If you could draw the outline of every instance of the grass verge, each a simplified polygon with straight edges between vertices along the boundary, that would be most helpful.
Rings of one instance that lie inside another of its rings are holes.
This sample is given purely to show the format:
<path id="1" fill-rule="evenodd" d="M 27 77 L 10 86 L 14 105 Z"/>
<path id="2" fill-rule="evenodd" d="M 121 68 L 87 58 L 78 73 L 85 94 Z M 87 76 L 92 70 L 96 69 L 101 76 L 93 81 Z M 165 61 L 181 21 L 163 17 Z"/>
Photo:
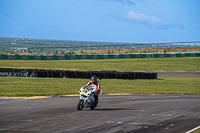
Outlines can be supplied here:
<path id="1" fill-rule="evenodd" d="M 103 59 L 93 60 L 95 59 L 89 60 L 1 60 L 0 63 L 0 67 L 10 67 L 17 68 L 15 67 L 32 68 L 41 68 L 60 69 L 68 69 L 89 70 L 118 70 L 125 71 L 123 70 L 130 71 L 150 71 L 148 70 L 157 71 L 164 71 L 169 70 L 182 71 L 191 70 L 196 71 L 200 71 L 200 57 L 182 57 L 178 58 L 139 58 L 119 59 Z"/>
<path id="2" fill-rule="evenodd" d="M 196 130 L 193 132 L 191 133 L 200 133 L 200 129 Z"/>
<path id="3" fill-rule="evenodd" d="M 133 93 L 156 94 L 200 94 L 200 86 L 199 81 L 200 83 L 200 77 L 159 77 L 159 79 L 155 80 L 140 80 L 142 79 L 134 80 L 109 79 L 104 79 L 100 81 L 102 85 L 103 94 L 129 93 Z M 49 78 L 34 78 L 12 77 L 0 77 L 0 96 L 24 96 L 53 95 L 76 94 L 78 94 L 79 89 L 83 86 L 88 82 L 88 79 L 71 79 Z"/>

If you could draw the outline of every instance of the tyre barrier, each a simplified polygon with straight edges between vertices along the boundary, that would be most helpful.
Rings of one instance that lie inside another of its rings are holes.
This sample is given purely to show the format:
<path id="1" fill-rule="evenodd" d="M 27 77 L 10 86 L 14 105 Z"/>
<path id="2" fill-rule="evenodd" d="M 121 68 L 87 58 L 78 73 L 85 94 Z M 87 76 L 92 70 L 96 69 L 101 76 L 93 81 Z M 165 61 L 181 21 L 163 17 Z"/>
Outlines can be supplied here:
<path id="1" fill-rule="evenodd" d="M 157 79 L 157 73 L 151 72 L 143 72 L 125 71 L 78 71 L 60 70 L 54 70 L 36 69 L 20 69 L 4 68 L 0 68 L 0 76 L 10 76 L 29 77 L 40 77 L 59 78 L 75 78 L 90 79 L 91 76 L 94 75 L 101 79 Z"/>

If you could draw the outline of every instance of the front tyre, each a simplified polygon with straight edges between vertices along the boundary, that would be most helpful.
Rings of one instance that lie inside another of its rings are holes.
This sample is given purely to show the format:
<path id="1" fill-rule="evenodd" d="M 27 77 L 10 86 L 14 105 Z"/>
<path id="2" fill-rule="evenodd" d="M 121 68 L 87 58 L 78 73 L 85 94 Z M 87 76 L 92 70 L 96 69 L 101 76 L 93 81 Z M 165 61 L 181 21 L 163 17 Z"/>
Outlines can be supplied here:
<path id="1" fill-rule="evenodd" d="M 92 110 L 94 110 L 96 107 L 98 103 L 98 97 L 96 97 L 96 99 L 94 100 L 96 100 L 94 104 L 89 108 Z"/>
<path id="2" fill-rule="evenodd" d="M 83 106 L 84 101 L 80 99 L 77 105 L 77 109 L 80 111 L 83 109 L 84 105 Z"/>

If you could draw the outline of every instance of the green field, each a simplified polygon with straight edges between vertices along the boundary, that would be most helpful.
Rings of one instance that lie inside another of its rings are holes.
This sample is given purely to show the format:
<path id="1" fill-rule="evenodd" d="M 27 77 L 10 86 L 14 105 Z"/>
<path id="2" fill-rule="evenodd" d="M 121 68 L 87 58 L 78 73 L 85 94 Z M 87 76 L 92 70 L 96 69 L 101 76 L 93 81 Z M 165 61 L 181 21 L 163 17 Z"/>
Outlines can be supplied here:
<path id="1" fill-rule="evenodd" d="M 191 133 L 200 133 L 200 129 L 197 130 Z"/>
<path id="2" fill-rule="evenodd" d="M 171 58 L 141 58 L 121 59 L 103 59 L 93 60 L 95 59 L 89 60 L 0 60 L 0 67 L 15 67 L 36 68 L 41 68 L 62 69 L 68 69 L 89 70 L 120 70 L 125 71 L 123 70 L 138 71 L 150 71 L 148 70 L 157 71 L 164 71 L 169 70 L 182 71 L 191 70 L 196 71 L 200 71 L 200 57 L 181 57 L 173 58 L 169 57 Z"/>
<path id="3" fill-rule="evenodd" d="M 200 71 L 200 57 L 182 57 L 178 58 L 149 58 L 115 59 L 110 59 L 88 60 L 0 60 L 0 67 L 12 67 L 34 68 L 38 68 L 63 69 L 93 70 L 117 70 L 146 71 L 150 70 L 155 71 L 164 71 L 169 70 L 182 71 L 189 70 Z M 158 80 L 147 80 L 143 79 L 133 80 L 111 79 L 105 79 L 101 80 L 103 93 L 106 94 L 127 93 L 132 94 L 132 93 L 155 94 L 200 94 L 200 77 L 158 77 Z M 24 96 L 47 95 L 77 94 L 78 94 L 79 89 L 87 83 L 89 79 L 72 79 L 50 78 L 33 78 L 11 77 L 0 77 L 0 96 Z"/>
<path id="4" fill-rule="evenodd" d="M 156 94 L 200 94 L 200 77 L 160 77 L 156 80 L 146 80 L 142 79 L 134 80 L 109 79 L 104 79 L 100 81 L 102 85 L 101 87 L 103 91 L 103 94 L 126 93 L 133 94 L 131 93 Z M 51 95 L 74 94 L 78 94 L 79 89 L 83 86 L 87 84 L 88 80 L 89 79 L 73 79 L 51 78 L 35 78 L 13 77 L 0 77 L 0 96 L 26 96 L 47 95 Z"/>

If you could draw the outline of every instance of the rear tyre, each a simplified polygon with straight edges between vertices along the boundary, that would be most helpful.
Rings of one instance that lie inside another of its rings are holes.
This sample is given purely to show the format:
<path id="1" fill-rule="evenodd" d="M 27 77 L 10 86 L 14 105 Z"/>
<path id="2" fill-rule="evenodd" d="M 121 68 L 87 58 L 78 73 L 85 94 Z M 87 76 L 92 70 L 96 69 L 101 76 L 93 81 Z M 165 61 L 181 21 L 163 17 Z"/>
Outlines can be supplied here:
<path id="1" fill-rule="evenodd" d="M 84 106 L 83 105 L 84 101 L 83 100 L 79 100 L 78 105 L 77 103 L 77 108 L 80 112 L 82 110 Z"/>
<path id="2" fill-rule="evenodd" d="M 94 110 L 96 107 L 98 103 L 98 97 L 95 98 L 95 103 L 89 108 L 92 110 Z"/>

